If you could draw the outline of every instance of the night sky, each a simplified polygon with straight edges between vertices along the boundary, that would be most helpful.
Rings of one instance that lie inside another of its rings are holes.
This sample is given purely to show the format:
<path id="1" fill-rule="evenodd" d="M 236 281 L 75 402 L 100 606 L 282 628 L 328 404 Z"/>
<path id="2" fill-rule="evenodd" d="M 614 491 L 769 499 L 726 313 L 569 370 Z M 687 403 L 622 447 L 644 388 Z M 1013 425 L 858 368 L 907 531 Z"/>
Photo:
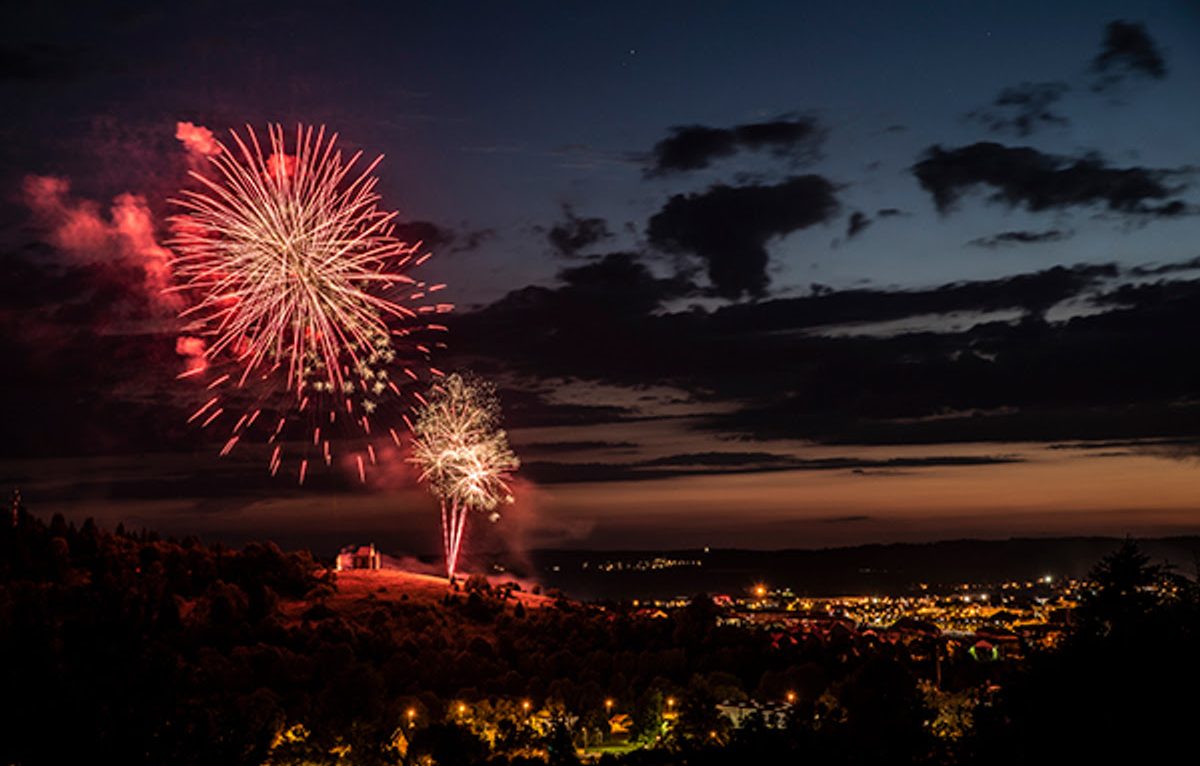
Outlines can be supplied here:
<path id="1" fill-rule="evenodd" d="M 315 122 L 339 131 L 345 146 L 387 155 L 379 171 L 385 201 L 436 254 L 421 269 L 457 306 L 439 368 L 472 370 L 497 382 L 511 439 L 522 460 L 517 503 L 495 527 L 479 526 L 490 545 L 630 548 L 702 546 L 805 547 L 882 541 L 1076 534 L 1155 535 L 1200 532 L 1200 7 L 1191 2 L 1008 2 L 988 3 L 250 3 L 23 3 L 0 32 L 0 265 L 0 344 L 5 362 L 0 487 L 21 489 L 30 510 L 234 540 L 260 536 L 326 549 L 370 538 L 400 552 L 435 550 L 435 504 L 402 466 L 378 472 L 365 488 L 334 474 L 297 489 L 294 478 L 268 476 L 254 450 L 218 460 L 220 442 L 184 423 L 198 394 L 179 382 L 175 321 L 151 296 L 145 257 L 167 236 L 168 199 L 185 181 L 188 159 L 175 133 L 181 120 L 213 129 Z M 133 209 L 151 224 L 151 239 L 134 241 L 119 217 Z"/>

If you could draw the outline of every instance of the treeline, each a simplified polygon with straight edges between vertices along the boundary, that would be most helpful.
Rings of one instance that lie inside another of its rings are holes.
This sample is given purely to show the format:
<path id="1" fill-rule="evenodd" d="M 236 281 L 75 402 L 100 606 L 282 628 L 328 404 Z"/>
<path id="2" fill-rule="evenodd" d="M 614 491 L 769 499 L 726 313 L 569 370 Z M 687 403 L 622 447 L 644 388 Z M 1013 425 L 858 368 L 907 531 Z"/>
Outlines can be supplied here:
<path id="1" fill-rule="evenodd" d="M 1162 702 L 1194 694 L 1198 675 L 1197 596 L 1194 585 L 1152 567 L 1132 545 L 1117 552 L 1096 569 L 1097 593 L 1080 612 L 1077 631 L 1059 652 L 1032 653 L 1026 663 L 983 663 L 963 653 L 947 655 L 931 642 L 897 644 L 855 634 L 822 640 L 718 625 L 716 608 L 704 597 L 664 619 L 646 619 L 619 605 L 587 606 L 562 600 L 555 608 L 529 610 L 477 583 L 433 606 L 367 594 L 351 605 L 332 597 L 337 582 L 306 553 L 284 553 L 272 544 L 253 544 L 239 550 L 63 523 L 20 515 L 17 525 L 0 527 L 0 686 L 7 696 L 0 740 L 0 763 L 24 764 L 83 762 L 202 764 L 558 764 L 575 762 L 577 746 L 610 740 L 610 719 L 625 714 L 628 739 L 646 747 L 601 761 L 629 764 L 702 764 L 804 759 L 829 764 L 1037 763 L 1048 754 L 1073 763 L 1081 753 L 1110 754 L 1125 746 L 1156 747 L 1191 734 L 1183 722 L 1196 708 Z M 718 714 L 716 702 L 749 699 L 780 701 L 793 699 L 781 729 L 756 719 L 737 729 Z"/>
<path id="2" fill-rule="evenodd" d="M 55 763 L 235 763 L 263 761 L 273 735 L 270 731 L 281 714 L 278 700 L 289 693 L 285 673 L 272 671 L 271 652 L 284 646 L 288 631 L 277 619 L 280 598 L 300 598 L 319 585 L 314 560 L 306 553 L 285 554 L 272 544 L 252 544 L 239 551 L 202 545 L 195 540 L 165 541 L 150 533 L 105 532 L 89 520 L 77 528 L 56 515 L 49 525 L 21 512 L 16 525 L 0 524 L 0 687 L 5 697 L 0 744 L 0 762 L 20 764 Z"/>

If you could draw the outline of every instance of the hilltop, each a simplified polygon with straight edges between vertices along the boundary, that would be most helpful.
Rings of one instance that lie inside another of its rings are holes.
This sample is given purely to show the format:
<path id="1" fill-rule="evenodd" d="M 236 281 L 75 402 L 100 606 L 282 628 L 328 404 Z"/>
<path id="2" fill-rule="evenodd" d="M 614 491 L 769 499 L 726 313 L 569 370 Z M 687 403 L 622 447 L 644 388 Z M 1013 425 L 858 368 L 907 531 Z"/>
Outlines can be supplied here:
<path id="1" fill-rule="evenodd" d="M 326 605 L 340 613 L 351 614 L 361 607 L 380 604 L 404 604 L 416 606 L 437 606 L 449 594 L 465 595 L 466 579 L 459 580 L 457 591 L 450 587 L 446 578 L 389 567 L 378 570 L 347 570 L 334 573 L 336 586 L 334 595 L 326 600 Z M 522 590 L 510 589 L 506 600 L 513 605 L 520 602 L 526 609 L 553 606 L 555 598 Z M 493 592 L 505 591 L 509 584 L 518 585 L 509 578 L 493 577 L 487 580 Z"/>

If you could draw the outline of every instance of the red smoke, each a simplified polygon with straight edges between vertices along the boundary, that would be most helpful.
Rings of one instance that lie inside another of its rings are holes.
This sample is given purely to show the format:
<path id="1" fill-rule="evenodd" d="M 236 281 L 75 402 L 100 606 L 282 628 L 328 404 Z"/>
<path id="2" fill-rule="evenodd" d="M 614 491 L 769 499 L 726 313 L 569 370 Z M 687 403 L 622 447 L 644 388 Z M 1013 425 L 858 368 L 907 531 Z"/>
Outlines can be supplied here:
<path id="1" fill-rule="evenodd" d="M 394 491 L 416 487 L 419 469 L 408 460 L 410 455 L 406 444 L 403 449 L 395 445 L 385 431 L 375 442 L 376 456 L 375 464 L 367 463 L 367 482 L 374 489 L 380 491 Z M 357 469 L 352 453 L 344 455 L 341 460 L 352 475 Z M 429 506 L 430 512 L 436 514 L 436 501 L 431 500 Z M 401 439 L 406 442 L 407 433 L 402 427 L 399 432 Z"/>
<path id="2" fill-rule="evenodd" d="M 196 125 L 190 122 L 177 122 L 175 137 L 182 142 L 189 155 L 194 159 L 200 159 L 218 154 L 221 150 L 220 146 L 211 130 L 205 127 Z"/>
<path id="3" fill-rule="evenodd" d="M 186 369 L 182 376 L 188 376 L 204 372 L 209 365 L 205 355 L 206 345 L 204 339 L 188 336 L 177 337 L 175 350 L 178 355 L 186 359 Z"/>
<path id="4" fill-rule="evenodd" d="M 503 541 L 509 554 L 528 569 L 532 569 L 528 554 L 542 516 L 540 509 L 542 498 L 537 485 L 517 473 L 508 484 L 515 502 L 499 507 L 501 518 L 494 528 L 495 535 Z"/>
<path id="5" fill-rule="evenodd" d="M 25 200 L 34 214 L 48 229 L 48 242 L 70 257 L 82 263 L 100 263 L 118 261 L 135 267 L 143 276 L 142 290 L 156 313 L 174 316 L 183 305 L 180 297 L 171 291 L 171 252 L 157 242 L 153 216 L 144 197 L 130 193 L 119 194 L 113 201 L 106 218 L 99 204 L 91 200 L 72 198 L 68 180 L 56 177 L 30 175 L 24 181 Z M 207 368 L 204 340 L 184 335 L 176 340 L 176 353 L 185 358 L 185 375 L 199 374 Z"/>
<path id="6" fill-rule="evenodd" d="M 93 255 L 99 257 L 108 247 L 110 236 L 110 226 L 100 218 L 98 204 L 85 200 L 71 205 L 66 202 L 70 182 L 61 178 L 33 175 L 25 177 L 24 188 L 27 203 L 34 212 L 52 226 L 50 233 L 50 243 L 72 255 Z"/>
<path id="7" fill-rule="evenodd" d="M 104 261 L 115 257 L 136 266 L 143 274 L 145 291 L 152 304 L 164 313 L 175 313 L 182 305 L 178 296 L 165 291 L 170 287 L 170 252 L 157 243 L 153 218 L 145 199 L 139 195 L 124 193 L 114 199 L 107 221 L 96 201 L 72 199 L 69 181 L 61 178 L 31 175 L 25 178 L 24 189 L 27 204 L 49 230 L 49 242 L 71 257 L 90 263 Z"/>
<path id="8" fill-rule="evenodd" d="M 293 155 L 274 153 L 267 157 L 266 166 L 272 176 L 277 176 L 290 177 L 294 175 L 297 165 L 297 157 Z"/>
<path id="9" fill-rule="evenodd" d="M 111 213 L 116 230 L 139 260 L 146 276 L 146 286 L 159 300 L 174 310 L 182 307 L 178 295 L 164 292 L 171 286 L 170 252 L 156 242 L 152 217 L 145 200 L 140 196 L 127 193 L 118 196 L 115 200 Z"/>

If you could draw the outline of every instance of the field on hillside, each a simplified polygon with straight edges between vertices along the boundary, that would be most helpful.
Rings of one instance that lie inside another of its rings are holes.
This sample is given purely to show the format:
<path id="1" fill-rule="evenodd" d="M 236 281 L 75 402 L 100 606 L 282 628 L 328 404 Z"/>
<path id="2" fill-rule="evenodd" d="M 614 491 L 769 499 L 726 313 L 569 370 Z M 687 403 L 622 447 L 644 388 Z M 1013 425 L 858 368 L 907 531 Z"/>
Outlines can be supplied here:
<path id="1" fill-rule="evenodd" d="M 401 603 L 430 606 L 438 605 L 448 592 L 452 593 L 445 578 L 392 568 L 377 570 L 347 570 L 336 573 L 336 587 L 334 595 L 324 602 L 330 609 L 343 614 L 352 614 L 360 609 L 381 604 Z M 538 609 L 553 605 L 554 599 L 544 595 L 513 590 L 507 602 L 514 607 L 518 602 L 528 609 Z M 282 604 L 283 613 L 290 617 L 297 617 L 310 605 L 303 601 Z M 512 578 L 494 577 L 488 579 L 493 588 L 499 588 L 503 583 L 512 582 Z M 457 595 L 466 596 L 463 587 L 466 580 L 459 580 Z"/>

